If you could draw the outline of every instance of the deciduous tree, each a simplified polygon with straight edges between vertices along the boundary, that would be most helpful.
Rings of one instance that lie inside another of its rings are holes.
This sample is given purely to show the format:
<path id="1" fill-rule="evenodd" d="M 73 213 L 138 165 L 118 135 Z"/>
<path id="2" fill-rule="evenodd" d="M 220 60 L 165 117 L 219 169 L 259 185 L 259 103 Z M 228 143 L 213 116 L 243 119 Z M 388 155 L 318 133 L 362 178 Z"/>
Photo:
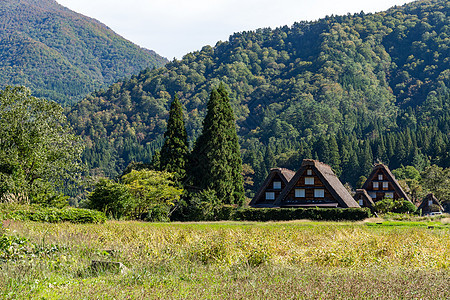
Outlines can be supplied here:
<path id="1" fill-rule="evenodd" d="M 54 102 L 41 99 L 31 96 L 30 90 L 24 87 L 7 87 L 0 92 L 0 201 L 14 201 L 31 202 L 42 190 L 55 189 L 60 189 L 80 174 L 81 166 L 80 159 L 83 146 L 80 138 L 72 134 L 61 106 Z"/>
<path id="2" fill-rule="evenodd" d="M 140 171 L 133 170 L 122 177 L 122 183 L 125 184 L 134 197 L 133 201 L 128 203 L 127 209 L 129 214 L 138 217 L 142 214 L 148 212 L 152 207 L 161 205 L 174 206 L 184 191 L 174 186 L 173 178 L 173 174 L 168 172 L 148 170 L 144 169 Z"/>

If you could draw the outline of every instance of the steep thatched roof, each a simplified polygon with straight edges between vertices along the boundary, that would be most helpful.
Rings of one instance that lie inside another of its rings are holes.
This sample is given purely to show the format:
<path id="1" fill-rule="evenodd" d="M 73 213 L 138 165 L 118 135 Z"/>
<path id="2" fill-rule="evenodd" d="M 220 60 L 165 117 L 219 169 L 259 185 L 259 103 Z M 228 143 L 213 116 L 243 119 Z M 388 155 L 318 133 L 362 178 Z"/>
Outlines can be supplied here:
<path id="1" fill-rule="evenodd" d="M 272 168 L 269 174 L 265 180 L 261 187 L 255 195 L 251 202 L 249 204 L 250 206 L 254 206 L 256 205 L 258 200 L 264 193 L 275 176 L 278 174 L 282 181 L 284 182 L 285 186 L 288 184 L 295 174 L 295 172 L 291 170 L 284 168 Z M 267 206 L 266 204 L 267 207 L 271 207 L 272 205 Z"/>
<path id="2" fill-rule="evenodd" d="M 308 167 L 312 167 L 315 173 L 319 178 L 328 190 L 338 202 L 340 206 L 345 207 L 360 207 L 347 190 L 332 170 L 330 166 L 318 161 L 309 159 L 304 159 L 300 168 L 295 175 L 276 200 L 274 204 L 276 206 L 282 206 L 284 201 L 286 197 L 289 193 L 295 186 L 301 176 Z"/>
<path id="3" fill-rule="evenodd" d="M 295 171 L 290 170 L 285 168 L 278 168 L 277 171 L 278 169 L 287 181 L 286 184 L 295 176 Z M 271 171 L 273 170 L 275 169 L 271 169 Z"/>
<path id="4" fill-rule="evenodd" d="M 411 202 L 411 201 L 396 179 L 395 178 L 395 177 L 387 166 L 383 164 L 376 164 L 373 169 L 371 173 L 366 181 L 363 185 L 362 189 L 371 190 L 370 188 L 370 184 L 372 181 L 375 174 L 378 170 L 382 169 L 387 176 L 388 176 L 388 180 L 391 181 L 394 187 L 396 193 L 397 192 L 400 196 L 400 197 Z"/>
<path id="5" fill-rule="evenodd" d="M 374 205 L 374 203 L 371 196 L 369 195 L 365 189 L 357 189 L 355 194 L 354 197 L 355 200 L 359 199 L 359 197 L 363 198 L 368 203 L 370 207 L 373 207 Z"/>
<path id="6" fill-rule="evenodd" d="M 435 195 L 431 193 L 424 197 L 424 198 L 418 208 L 419 209 L 423 209 L 428 207 L 428 201 L 430 201 L 431 200 L 433 204 L 438 206 L 441 211 L 444 211 L 444 209 L 437 198 L 434 196 Z"/>

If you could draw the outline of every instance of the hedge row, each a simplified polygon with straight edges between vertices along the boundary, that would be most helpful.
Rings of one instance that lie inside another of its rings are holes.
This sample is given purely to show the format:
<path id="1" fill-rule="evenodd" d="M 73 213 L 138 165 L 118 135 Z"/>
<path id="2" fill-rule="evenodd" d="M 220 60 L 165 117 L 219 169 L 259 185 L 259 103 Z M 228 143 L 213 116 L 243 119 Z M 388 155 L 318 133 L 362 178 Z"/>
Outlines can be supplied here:
<path id="1" fill-rule="evenodd" d="M 238 209 L 228 206 L 224 206 L 220 211 L 218 215 L 219 220 L 251 221 L 283 221 L 303 219 L 330 221 L 339 221 L 343 220 L 356 221 L 365 219 L 370 217 L 372 212 L 367 208 L 278 208 L 280 209 L 272 208 L 252 208 Z"/>
<path id="2" fill-rule="evenodd" d="M 28 220 L 32 221 L 56 223 L 59 222 L 84 223 L 104 223 L 107 219 L 104 213 L 94 210 L 82 209 L 67 207 L 61 209 L 49 207 L 44 207 L 35 205 L 0 204 L 0 220 L 9 219 L 26 221 Z"/>

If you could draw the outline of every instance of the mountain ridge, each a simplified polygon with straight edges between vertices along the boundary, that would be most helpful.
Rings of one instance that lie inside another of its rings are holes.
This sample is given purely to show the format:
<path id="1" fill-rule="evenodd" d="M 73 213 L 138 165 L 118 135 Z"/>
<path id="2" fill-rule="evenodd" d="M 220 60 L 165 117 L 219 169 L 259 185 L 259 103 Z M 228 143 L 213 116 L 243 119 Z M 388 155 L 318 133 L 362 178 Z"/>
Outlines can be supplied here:
<path id="1" fill-rule="evenodd" d="M 0 4 L 0 77 L 2 84 L 24 85 L 30 87 L 36 96 L 43 97 L 62 103 L 72 103 L 77 101 L 93 90 L 105 87 L 121 78 L 134 74 L 147 67 L 157 67 L 162 66 L 168 61 L 151 50 L 145 49 L 134 44 L 115 33 L 107 26 L 97 20 L 76 13 L 52 0 L 22 0 L 18 1 L 2 0 Z"/>

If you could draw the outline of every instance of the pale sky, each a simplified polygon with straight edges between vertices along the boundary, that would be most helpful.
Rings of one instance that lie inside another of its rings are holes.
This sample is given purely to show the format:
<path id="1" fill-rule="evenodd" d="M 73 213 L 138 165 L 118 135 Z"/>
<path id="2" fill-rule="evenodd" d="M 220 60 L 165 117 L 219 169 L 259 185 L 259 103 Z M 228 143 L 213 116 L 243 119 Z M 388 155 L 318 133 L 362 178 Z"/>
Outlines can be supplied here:
<path id="1" fill-rule="evenodd" d="M 150 49 L 171 60 L 175 57 L 179 59 L 184 55 L 193 51 L 199 50 L 206 45 L 214 46 L 218 40 L 226 41 L 232 33 L 267 27 L 275 28 L 286 25 L 290 26 L 295 22 L 315 20 L 330 15 L 343 15 L 348 13 L 373 12 L 383 11 L 395 5 L 401 5 L 412 1 L 408 0 L 283 0 L 137 0 L 55 0 L 60 4 L 84 15 L 97 19 L 125 38 L 140 46 Z"/>

